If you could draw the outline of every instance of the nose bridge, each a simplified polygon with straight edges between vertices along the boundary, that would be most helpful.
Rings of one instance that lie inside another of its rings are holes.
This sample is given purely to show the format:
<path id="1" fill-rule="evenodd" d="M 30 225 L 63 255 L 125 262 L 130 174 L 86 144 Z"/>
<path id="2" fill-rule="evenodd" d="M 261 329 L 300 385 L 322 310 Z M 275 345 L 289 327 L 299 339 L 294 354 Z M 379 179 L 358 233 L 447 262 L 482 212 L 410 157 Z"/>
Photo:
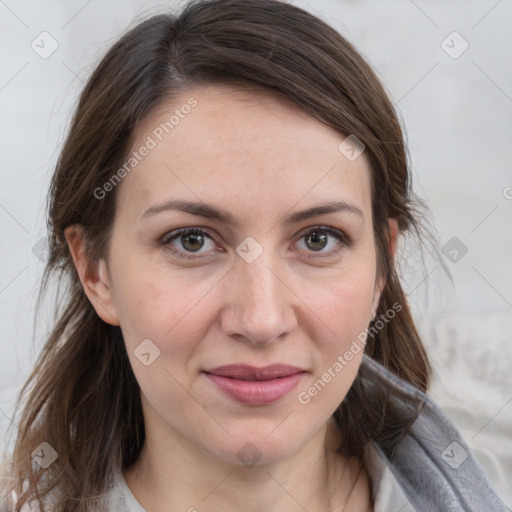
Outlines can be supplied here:
<path id="1" fill-rule="evenodd" d="M 268 253 L 265 257 L 263 254 L 251 263 L 240 263 L 238 277 L 243 284 L 246 292 L 244 299 L 244 303 L 250 303 L 254 302 L 254 306 L 257 306 L 256 311 L 279 302 L 278 297 L 280 294 L 279 285 L 281 284 L 275 273 L 271 270 L 273 265 L 272 259 Z"/>
<path id="2" fill-rule="evenodd" d="M 227 294 L 227 306 L 223 320 L 224 331 L 231 336 L 235 335 L 259 344 L 270 343 L 293 328 L 289 321 L 293 316 L 290 311 L 291 305 L 288 301 L 286 288 L 279 277 L 278 272 L 273 270 L 277 266 L 271 250 L 263 250 L 254 260 L 246 259 L 242 256 L 236 261 L 234 270 Z M 253 246 L 250 250 L 254 250 Z"/>

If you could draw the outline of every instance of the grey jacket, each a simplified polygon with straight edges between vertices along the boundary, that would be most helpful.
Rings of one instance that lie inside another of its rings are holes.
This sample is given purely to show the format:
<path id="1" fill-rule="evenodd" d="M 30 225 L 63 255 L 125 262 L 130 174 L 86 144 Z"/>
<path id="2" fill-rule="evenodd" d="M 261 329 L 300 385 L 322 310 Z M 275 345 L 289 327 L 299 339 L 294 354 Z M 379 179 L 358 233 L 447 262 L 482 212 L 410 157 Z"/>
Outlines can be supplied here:
<path id="1" fill-rule="evenodd" d="M 368 448 L 369 470 L 375 504 L 375 512 L 411 511 L 432 512 L 505 512 L 509 510 L 493 489 L 484 471 L 457 429 L 439 407 L 421 390 L 399 378 L 374 360 L 364 354 L 362 364 L 366 380 L 372 380 L 371 386 L 389 385 L 394 389 L 390 399 L 415 419 L 410 426 L 392 446 L 383 447 L 373 442 Z M 411 408 L 411 403 L 418 404 Z"/>

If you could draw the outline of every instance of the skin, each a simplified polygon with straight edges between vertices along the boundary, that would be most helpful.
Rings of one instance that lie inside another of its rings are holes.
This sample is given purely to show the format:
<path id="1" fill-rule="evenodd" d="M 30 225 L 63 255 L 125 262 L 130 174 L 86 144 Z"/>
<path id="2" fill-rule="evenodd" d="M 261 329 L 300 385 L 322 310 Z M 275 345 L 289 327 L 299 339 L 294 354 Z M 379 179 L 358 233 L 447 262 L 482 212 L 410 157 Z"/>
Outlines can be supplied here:
<path id="1" fill-rule="evenodd" d="M 155 128 L 192 96 L 198 103 L 117 187 L 117 208 L 108 255 L 97 263 L 86 260 L 81 226 L 70 226 L 65 234 L 84 288 L 99 317 L 112 325 L 121 325 L 130 361 L 140 386 L 147 438 L 138 461 L 123 474 L 136 499 L 148 512 L 240 510 L 259 512 L 318 510 L 371 511 L 369 480 L 357 461 L 344 459 L 335 452 L 342 432 L 331 417 L 353 383 L 362 358 L 362 350 L 307 404 L 299 403 L 297 394 L 308 389 L 351 345 L 373 317 L 385 281 L 376 276 L 376 255 L 371 214 L 370 175 L 365 154 L 350 162 L 337 148 L 345 137 L 306 114 L 289 101 L 263 92 L 220 85 L 190 88 L 158 108 L 138 127 L 132 150 L 140 147 Z M 239 362 L 259 367 L 280 362 L 307 370 L 298 387 L 272 405 L 246 406 L 227 397 L 202 373 L 204 369 Z M 178 211 L 167 211 L 142 219 L 145 211 L 172 198 L 209 203 L 233 213 L 237 226 Z M 282 218 L 290 213 L 332 200 L 343 200 L 358 207 L 363 217 L 344 210 L 285 225 Z M 342 232 L 355 243 L 347 247 L 330 234 L 326 246 L 316 245 L 306 236 L 319 225 Z M 179 236 L 165 246 L 158 242 L 167 234 L 185 226 L 208 228 L 202 243 Z M 160 349 L 160 355 L 147 367 L 133 354 L 137 346 L 148 337 Z M 241 258 L 235 249 L 250 235 L 264 250 L 251 264 Z M 237 454 L 248 442 L 261 459 L 249 468 Z M 397 230 L 396 222 L 391 220 L 390 253 L 394 254 Z M 169 246 L 184 255 L 201 255 L 195 259 L 181 258 L 170 251 Z"/>

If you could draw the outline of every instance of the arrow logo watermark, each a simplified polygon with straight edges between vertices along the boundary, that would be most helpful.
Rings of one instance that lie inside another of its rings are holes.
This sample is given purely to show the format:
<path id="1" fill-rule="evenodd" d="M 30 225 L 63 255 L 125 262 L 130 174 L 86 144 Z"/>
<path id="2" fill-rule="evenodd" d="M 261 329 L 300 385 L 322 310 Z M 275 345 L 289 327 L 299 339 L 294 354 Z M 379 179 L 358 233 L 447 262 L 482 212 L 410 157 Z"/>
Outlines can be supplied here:
<path id="1" fill-rule="evenodd" d="M 252 263 L 263 251 L 263 249 L 259 243 L 252 237 L 247 237 L 237 246 L 236 251 L 242 259 L 248 263 Z"/>
<path id="2" fill-rule="evenodd" d="M 160 350 L 156 344 L 149 339 L 144 339 L 135 349 L 133 353 L 142 364 L 146 366 L 150 366 L 160 355 Z"/>
<path id="3" fill-rule="evenodd" d="M 456 263 L 462 259 L 468 251 L 467 247 L 458 237 L 453 237 L 442 247 L 442 251 L 452 263 Z"/>

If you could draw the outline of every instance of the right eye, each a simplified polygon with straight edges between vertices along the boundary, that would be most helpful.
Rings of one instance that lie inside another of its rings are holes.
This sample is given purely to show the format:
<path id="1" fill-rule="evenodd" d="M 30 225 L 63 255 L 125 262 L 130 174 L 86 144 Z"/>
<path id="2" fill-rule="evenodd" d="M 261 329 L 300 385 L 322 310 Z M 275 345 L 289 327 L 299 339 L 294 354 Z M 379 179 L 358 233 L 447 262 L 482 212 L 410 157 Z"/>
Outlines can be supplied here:
<path id="1" fill-rule="evenodd" d="M 208 239 L 214 242 L 209 230 L 202 228 L 190 227 L 188 228 L 182 228 L 168 233 L 163 236 L 160 241 L 161 245 L 171 252 L 179 257 L 193 259 L 203 257 L 202 254 L 209 251 L 198 252 L 205 246 L 205 240 Z M 172 243 L 177 241 L 181 248 L 177 248 L 175 244 Z M 214 249 L 213 246 L 210 250 Z"/>

